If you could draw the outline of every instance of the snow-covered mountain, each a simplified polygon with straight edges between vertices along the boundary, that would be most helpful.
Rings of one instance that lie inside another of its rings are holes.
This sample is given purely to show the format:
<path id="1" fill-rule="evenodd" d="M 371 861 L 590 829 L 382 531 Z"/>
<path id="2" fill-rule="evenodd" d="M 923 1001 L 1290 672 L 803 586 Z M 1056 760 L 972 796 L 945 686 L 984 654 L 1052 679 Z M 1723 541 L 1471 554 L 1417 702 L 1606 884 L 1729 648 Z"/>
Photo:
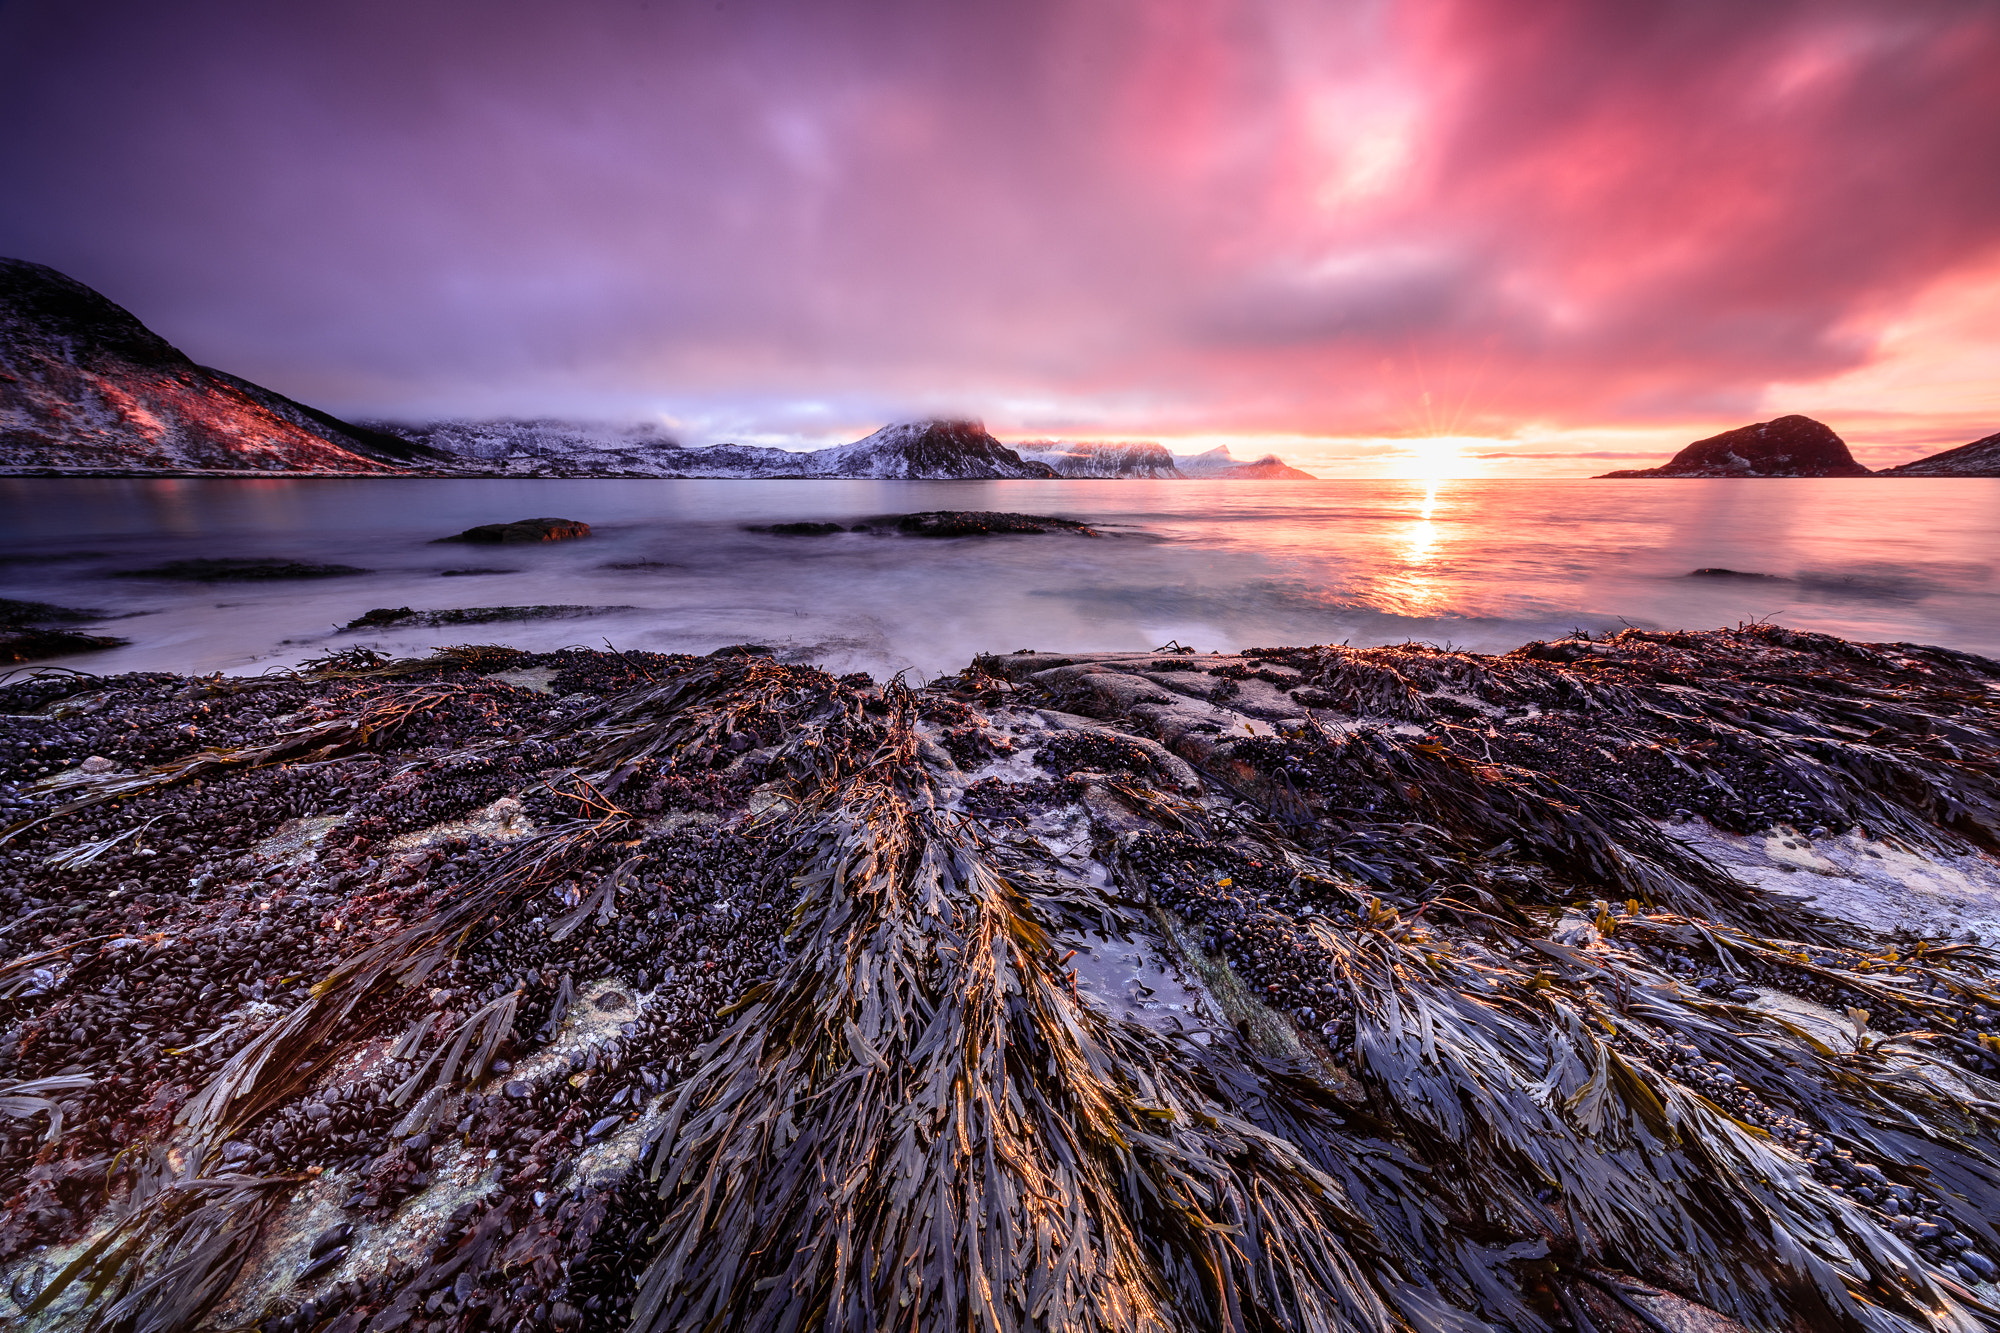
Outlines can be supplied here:
<path id="1" fill-rule="evenodd" d="M 429 451 L 398 438 L 356 426 L 233 375 L 197 365 L 116 303 L 56 270 L 23 260 L 0 258 L 0 472 L 239 472 L 394 473 L 431 462 Z"/>
<path id="2" fill-rule="evenodd" d="M 1175 461 L 1181 472 L 1190 478 L 1206 480 L 1318 480 L 1313 475 L 1292 467 L 1274 454 L 1267 454 L 1257 459 L 1246 462 L 1235 460 L 1226 445 L 1199 454 L 1179 457 Z"/>
<path id="3" fill-rule="evenodd" d="M 1185 475 L 1176 467 L 1173 455 L 1157 442 L 1133 442 L 1036 440 L 1013 446 L 1023 459 L 1048 465 L 1064 478 L 1110 478 L 1183 479 Z"/>
<path id="4" fill-rule="evenodd" d="M 1962 446 L 1878 472 L 1877 476 L 1915 476 L 2000 477 L 2000 432 Z"/>
<path id="5" fill-rule="evenodd" d="M 437 450 L 461 470 L 483 475 L 546 476 L 676 476 L 675 463 L 686 451 L 654 423 L 606 424 L 539 420 L 443 421 L 415 425 L 390 422 L 367 422 L 367 426 Z"/>
<path id="6" fill-rule="evenodd" d="M 928 479 L 1047 479 L 1058 475 L 1044 464 L 1027 462 L 972 421 L 929 420 L 893 424 L 851 444 L 810 451 L 733 444 L 693 447 L 682 445 L 649 426 L 611 426 L 542 421 L 444 422 L 415 426 L 381 423 L 379 428 L 451 454 L 465 470 L 491 475 L 540 476 L 626 476 L 749 479 L 808 478 Z"/>
<path id="7" fill-rule="evenodd" d="M 970 479 L 1140 478 L 1311 479 L 1272 456 L 1240 464 L 1223 448 L 1179 462 L 1159 444 L 1045 440 L 1010 449 L 976 421 L 937 419 L 895 423 L 850 444 L 806 452 L 739 444 L 687 447 L 651 425 L 587 424 L 546 419 L 352 424 L 226 372 L 199 366 L 105 296 L 52 269 L 23 260 L 0 259 L 0 473 L 292 473 L 558 477 Z"/>
<path id="8" fill-rule="evenodd" d="M 1048 464 L 1028 461 L 986 432 L 980 422 L 933 420 L 890 425 L 855 443 L 803 454 L 813 468 L 807 476 L 867 478 L 968 478 L 1049 479 L 1058 475 Z"/>

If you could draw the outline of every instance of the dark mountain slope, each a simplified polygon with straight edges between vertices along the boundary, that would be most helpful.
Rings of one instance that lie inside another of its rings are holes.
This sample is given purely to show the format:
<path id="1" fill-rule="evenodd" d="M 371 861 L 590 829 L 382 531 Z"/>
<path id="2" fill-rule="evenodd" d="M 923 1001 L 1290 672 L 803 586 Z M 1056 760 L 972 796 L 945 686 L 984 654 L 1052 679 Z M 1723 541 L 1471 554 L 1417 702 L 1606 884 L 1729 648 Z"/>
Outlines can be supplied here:
<path id="1" fill-rule="evenodd" d="M 102 294 L 44 265 L 0 258 L 0 469 L 16 473 L 48 470 L 133 472 L 244 471 L 386 473 L 439 459 L 443 455 L 384 433 L 356 426 L 236 376 L 201 367 Z"/>
<path id="2" fill-rule="evenodd" d="M 1971 477 L 2000 477 L 2000 432 L 1970 443 L 1895 467 L 1883 470 L 1875 475 L 1902 477 L 1930 476 Z"/>

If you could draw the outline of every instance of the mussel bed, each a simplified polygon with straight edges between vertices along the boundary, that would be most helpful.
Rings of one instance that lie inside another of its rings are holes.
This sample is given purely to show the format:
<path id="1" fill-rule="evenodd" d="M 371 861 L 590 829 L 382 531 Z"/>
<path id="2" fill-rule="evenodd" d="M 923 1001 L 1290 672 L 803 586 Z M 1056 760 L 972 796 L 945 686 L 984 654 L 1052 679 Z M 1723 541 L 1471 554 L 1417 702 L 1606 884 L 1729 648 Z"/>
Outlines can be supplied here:
<path id="1" fill-rule="evenodd" d="M 0 1284 L 23 1326 L 166 1330 L 1193 1329 L 2000 1328 L 2000 933 L 2000 664 L 1934 647 L 1858 644 L 1756 624 L 1730 631 L 1582 636 L 1490 657 L 1426 647 L 992 656 L 918 691 L 733 647 L 708 656 L 460 645 L 404 660 L 357 648 L 261 678 L 17 673 L 0 692 Z M 1805 857 L 1832 843 L 1955 866 L 1965 928 L 1951 937 L 1877 934 L 1824 901 L 1750 884 L 1705 855 L 1703 839 L 1758 837 Z M 1105 1012 L 1079 989 L 1072 959 L 1104 937 L 1136 941 L 1194 1002 L 1153 1023 Z"/>

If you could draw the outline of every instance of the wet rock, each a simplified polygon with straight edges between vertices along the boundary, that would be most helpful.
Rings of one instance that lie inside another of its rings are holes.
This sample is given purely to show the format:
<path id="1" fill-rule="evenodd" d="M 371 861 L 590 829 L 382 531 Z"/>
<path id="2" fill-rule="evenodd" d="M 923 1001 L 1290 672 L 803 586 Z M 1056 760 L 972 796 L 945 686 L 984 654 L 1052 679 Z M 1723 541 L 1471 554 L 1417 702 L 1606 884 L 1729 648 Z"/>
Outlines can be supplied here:
<path id="1" fill-rule="evenodd" d="M 430 627 L 585 617 L 632 608 L 609 606 L 550 605 L 529 605 L 417 610 L 409 607 L 375 608 L 347 623 L 342 629 L 353 631 L 379 628 Z"/>
<path id="2" fill-rule="evenodd" d="M 1004 512 L 972 511 L 932 511 L 901 516 L 894 520 L 896 530 L 907 535 L 933 538 L 1071 532 L 1086 536 L 1098 536 L 1097 531 L 1083 522 L 1054 517 Z"/>
<path id="3" fill-rule="evenodd" d="M 754 525 L 746 527 L 746 531 L 788 536 L 821 536 L 837 534 L 847 531 L 841 524 L 828 522 L 789 522 L 769 525 Z"/>
<path id="4" fill-rule="evenodd" d="M 442 541 L 487 544 L 516 544 L 567 540 L 590 536 L 591 529 L 587 523 L 561 518 L 544 517 L 475 526 L 452 537 L 438 539 Z"/>
<path id="5" fill-rule="evenodd" d="M 0 629 L 0 662 L 30 662 L 124 646 L 130 641 L 119 637 L 88 634 L 75 631 L 33 628 Z"/>
<path id="6" fill-rule="evenodd" d="M 39 602 L 0 598 L 0 662 L 26 662 L 123 646 L 128 640 L 111 636 L 87 634 L 54 626 L 103 618 L 100 613 Z"/>
<path id="7" fill-rule="evenodd" d="M 102 613 L 34 601 L 0 598 L 0 629 L 71 622 L 84 622 L 103 618 Z"/>
<path id="8" fill-rule="evenodd" d="M 113 571 L 113 577 L 204 582 L 255 582 L 281 580 L 301 580 L 362 575 L 371 571 L 358 567 L 335 563 L 318 563 L 272 558 L 188 558 L 140 569 Z"/>

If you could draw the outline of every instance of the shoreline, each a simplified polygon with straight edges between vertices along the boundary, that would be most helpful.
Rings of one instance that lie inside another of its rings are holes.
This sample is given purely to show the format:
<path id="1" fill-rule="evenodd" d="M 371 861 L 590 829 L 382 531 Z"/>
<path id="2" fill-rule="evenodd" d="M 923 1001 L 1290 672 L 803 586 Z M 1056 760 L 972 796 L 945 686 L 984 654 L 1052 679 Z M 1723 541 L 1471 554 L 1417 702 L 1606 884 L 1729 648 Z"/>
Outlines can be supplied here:
<path id="1" fill-rule="evenodd" d="M 1313 1308 L 1361 1325 L 1452 1308 L 1494 1322 L 1588 1318 L 1867 1327 L 1882 1310 L 1939 1329 L 1996 1305 L 2000 1237 L 2000 865 L 2000 663 L 1944 648 L 1850 642 L 1768 626 L 1569 638 L 1488 656 L 1419 646 L 983 656 L 921 690 L 779 662 L 754 644 L 694 656 L 464 645 L 408 660 L 352 648 L 264 678 L 18 672 L 0 691 L 12 748 L 0 757 L 1 1079 L 47 1108 L 0 1122 L 0 1284 L 35 1293 L 44 1327 L 76 1315 L 92 1278 L 155 1280 L 207 1325 L 356 1332 L 442 1320 L 534 1329 L 676 1327 L 697 1308 L 743 1323 L 773 1299 L 913 1301 L 919 1327 L 955 1327 L 968 1315 L 949 1275 L 978 1267 L 1000 1296 L 1053 1280 L 1078 1321 L 1115 1318 L 1100 1302 L 1143 1290 L 1168 1326 L 1217 1326 L 1227 1288 L 1300 1320 Z M 832 1234 L 851 1217 L 862 1253 L 914 1255 L 873 1282 L 837 1269 Z M 970 1250 L 926 1222 L 940 1207 L 977 1213 L 985 1241 Z M 1061 1217 L 1070 1278 L 1022 1237 Z M 107 1234 L 116 1240 L 56 1294 L 56 1272 Z M 768 1236 L 756 1255 L 725 1261 L 742 1234 Z"/>

